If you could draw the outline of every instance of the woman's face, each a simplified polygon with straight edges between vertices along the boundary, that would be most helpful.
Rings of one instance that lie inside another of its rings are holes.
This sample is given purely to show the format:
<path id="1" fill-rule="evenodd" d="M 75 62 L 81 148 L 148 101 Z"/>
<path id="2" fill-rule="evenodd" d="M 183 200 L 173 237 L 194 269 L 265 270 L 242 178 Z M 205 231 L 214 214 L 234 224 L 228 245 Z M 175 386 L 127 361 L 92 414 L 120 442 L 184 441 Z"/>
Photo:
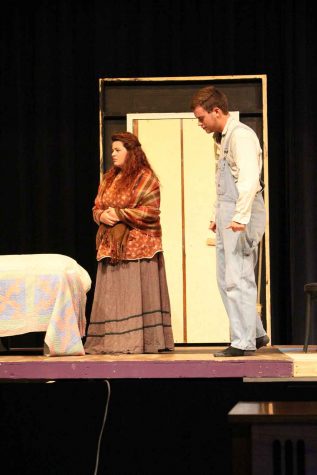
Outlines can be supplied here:
<path id="1" fill-rule="evenodd" d="M 121 141 L 114 141 L 112 144 L 112 157 L 113 163 L 116 167 L 121 168 L 122 168 L 125 162 L 127 155 L 128 152 Z"/>

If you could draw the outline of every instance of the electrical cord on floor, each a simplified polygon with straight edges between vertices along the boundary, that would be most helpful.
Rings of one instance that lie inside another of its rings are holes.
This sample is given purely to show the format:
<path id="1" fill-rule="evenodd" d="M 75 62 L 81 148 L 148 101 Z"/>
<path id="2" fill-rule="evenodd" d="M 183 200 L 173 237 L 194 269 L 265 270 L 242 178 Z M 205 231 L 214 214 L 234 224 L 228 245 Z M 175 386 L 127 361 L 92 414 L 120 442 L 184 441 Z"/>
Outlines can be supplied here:
<path id="1" fill-rule="evenodd" d="M 108 380 L 103 381 L 107 384 L 107 397 L 103 419 L 101 429 L 99 436 L 97 449 L 96 460 L 94 475 L 97 475 L 99 466 L 100 447 L 104 429 L 106 420 L 107 419 L 108 409 L 110 398 L 111 392 L 110 388 L 110 384 Z"/>

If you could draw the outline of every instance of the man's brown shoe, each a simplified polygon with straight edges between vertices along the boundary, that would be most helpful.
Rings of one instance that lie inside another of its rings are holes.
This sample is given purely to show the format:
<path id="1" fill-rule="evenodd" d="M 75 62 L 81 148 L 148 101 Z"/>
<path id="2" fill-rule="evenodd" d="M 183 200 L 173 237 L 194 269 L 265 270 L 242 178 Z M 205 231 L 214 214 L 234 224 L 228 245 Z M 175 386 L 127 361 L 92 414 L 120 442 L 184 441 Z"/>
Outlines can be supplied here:
<path id="1" fill-rule="evenodd" d="M 214 357 L 229 357 L 254 356 L 256 352 L 255 350 L 243 350 L 235 348 L 231 346 L 230 346 L 224 350 L 217 352 L 214 353 Z"/>

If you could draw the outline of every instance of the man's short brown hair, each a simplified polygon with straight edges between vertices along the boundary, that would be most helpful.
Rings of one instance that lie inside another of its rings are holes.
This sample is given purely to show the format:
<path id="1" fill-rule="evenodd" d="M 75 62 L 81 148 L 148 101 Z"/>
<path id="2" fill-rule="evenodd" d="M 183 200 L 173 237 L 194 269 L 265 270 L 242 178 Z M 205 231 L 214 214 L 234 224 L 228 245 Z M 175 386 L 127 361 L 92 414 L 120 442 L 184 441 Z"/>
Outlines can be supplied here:
<path id="1" fill-rule="evenodd" d="M 224 114 L 228 114 L 228 103 L 227 96 L 223 93 L 213 86 L 208 86 L 201 89 L 197 92 L 194 95 L 191 102 L 191 110 L 193 110 L 199 106 L 203 107 L 207 112 L 211 112 L 215 106 L 221 109 Z"/>

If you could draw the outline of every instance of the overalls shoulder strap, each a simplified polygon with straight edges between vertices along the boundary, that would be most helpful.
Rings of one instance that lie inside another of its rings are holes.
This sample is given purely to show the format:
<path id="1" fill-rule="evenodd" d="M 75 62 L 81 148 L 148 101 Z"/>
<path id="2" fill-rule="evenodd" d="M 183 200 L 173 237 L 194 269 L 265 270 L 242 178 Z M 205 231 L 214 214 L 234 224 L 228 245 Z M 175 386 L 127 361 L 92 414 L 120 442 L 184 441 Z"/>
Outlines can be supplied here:
<path id="1" fill-rule="evenodd" d="M 248 126 L 240 122 L 234 126 L 229 133 L 226 134 L 225 137 L 223 149 L 223 158 L 226 159 L 227 153 L 228 155 L 230 141 L 232 134 L 236 129 L 241 128 L 249 130 L 253 132 L 254 134 L 254 131 Z"/>
<path id="2" fill-rule="evenodd" d="M 255 133 L 252 128 L 240 122 L 232 128 L 230 132 L 226 134 L 224 142 L 223 150 L 223 154 L 222 158 L 226 161 L 229 149 L 230 139 L 231 141 L 232 134 L 236 129 L 241 128 L 248 130 L 255 134 Z M 261 192 L 263 191 L 265 186 L 264 182 L 261 177 L 262 176 L 259 176 L 259 180 L 261 187 Z"/>

